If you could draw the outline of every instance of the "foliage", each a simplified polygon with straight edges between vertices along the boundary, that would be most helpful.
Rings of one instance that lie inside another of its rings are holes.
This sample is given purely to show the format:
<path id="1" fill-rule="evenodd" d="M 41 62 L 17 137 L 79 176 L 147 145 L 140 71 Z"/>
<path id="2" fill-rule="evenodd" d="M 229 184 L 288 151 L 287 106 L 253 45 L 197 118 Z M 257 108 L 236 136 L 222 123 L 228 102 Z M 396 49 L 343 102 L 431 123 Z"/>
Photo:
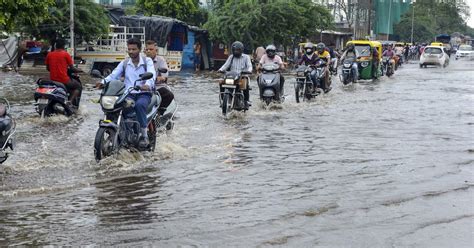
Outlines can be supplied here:
<path id="1" fill-rule="evenodd" d="M 28 1 L 30 0 L 0 0 L 0 25 L 1 29 L 10 32 L 14 29 L 15 23 L 21 20 L 22 22 L 27 24 L 33 26 L 43 19 L 48 13 L 48 7 L 54 3 L 54 0 Z"/>
<path id="2" fill-rule="evenodd" d="M 427 0 L 418 0 L 402 18 L 400 22 L 394 26 L 395 34 L 399 35 L 401 40 L 410 41 L 411 37 L 411 31 L 413 8 L 414 6 L 414 11 L 413 34 L 415 42 L 431 42 L 437 34 L 450 34 L 454 32 L 459 32 L 463 33 L 468 31 L 466 23 L 467 18 L 469 18 L 469 6 L 462 2 L 452 1 L 446 1 L 442 2 Z"/>
<path id="3" fill-rule="evenodd" d="M 109 19 L 105 13 L 105 10 L 99 5 L 89 0 L 75 0 L 74 14 L 75 16 L 74 21 L 75 25 L 74 30 L 76 35 L 79 40 L 90 41 L 107 32 L 109 23 Z M 28 23 L 22 23 L 21 28 L 25 32 L 29 33 L 34 36 L 47 39 L 53 41 L 58 37 L 62 37 L 69 33 L 69 21 L 70 15 L 69 0 L 55 0 L 55 5 L 48 10 L 49 15 L 38 25 L 28 25 Z"/>
<path id="4" fill-rule="evenodd" d="M 317 29 L 324 29 L 332 27 L 332 17 L 328 10 L 320 5 L 314 3 L 310 0 L 296 0 L 292 1 L 278 0 L 221 0 L 214 3 L 214 11 L 210 14 L 208 22 L 204 26 L 208 29 L 212 39 L 230 43 L 236 40 L 240 40 L 252 48 L 271 43 L 286 45 L 291 45 L 305 38 L 316 34 Z"/>
<path id="5" fill-rule="evenodd" d="M 138 11 L 142 11 L 146 15 L 158 15 L 170 17 L 179 19 L 185 21 L 193 15 L 198 9 L 198 5 L 199 1 L 193 0 L 138 0 L 136 6 L 138 9 Z"/>

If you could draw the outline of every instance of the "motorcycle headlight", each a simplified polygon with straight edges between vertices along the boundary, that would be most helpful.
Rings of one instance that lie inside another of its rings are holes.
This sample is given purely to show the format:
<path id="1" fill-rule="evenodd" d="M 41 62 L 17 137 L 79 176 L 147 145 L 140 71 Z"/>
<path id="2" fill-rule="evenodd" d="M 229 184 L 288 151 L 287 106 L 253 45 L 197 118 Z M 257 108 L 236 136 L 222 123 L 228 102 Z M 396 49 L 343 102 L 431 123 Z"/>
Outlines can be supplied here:
<path id="1" fill-rule="evenodd" d="M 349 63 L 344 63 L 343 67 L 344 65 L 344 68 L 350 68 L 353 66 Z"/>
<path id="2" fill-rule="evenodd" d="M 304 71 L 298 71 L 297 73 L 297 77 L 304 77 L 304 73 L 305 75 Z"/>
<path id="3" fill-rule="evenodd" d="M 361 63 L 362 68 L 363 67 L 367 67 L 369 64 L 369 62 L 365 61 Z"/>
<path id="4" fill-rule="evenodd" d="M 225 84 L 229 84 L 232 85 L 234 84 L 234 80 L 232 79 L 225 79 Z"/>
<path id="5" fill-rule="evenodd" d="M 101 99 L 101 106 L 105 109 L 110 110 L 114 109 L 115 104 L 119 97 L 117 96 L 103 96 Z"/>
<path id="6" fill-rule="evenodd" d="M 265 80 L 265 83 L 268 85 L 272 83 L 272 80 Z"/>

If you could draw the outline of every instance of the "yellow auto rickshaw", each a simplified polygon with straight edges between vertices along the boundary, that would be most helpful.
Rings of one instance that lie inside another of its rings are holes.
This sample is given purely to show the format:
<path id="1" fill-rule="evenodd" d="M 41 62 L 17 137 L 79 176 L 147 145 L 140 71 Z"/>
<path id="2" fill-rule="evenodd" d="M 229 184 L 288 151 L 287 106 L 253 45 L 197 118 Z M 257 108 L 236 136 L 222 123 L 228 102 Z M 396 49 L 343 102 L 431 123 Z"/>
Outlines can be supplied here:
<path id="1" fill-rule="evenodd" d="M 355 40 L 347 42 L 346 46 L 353 44 L 355 48 L 357 57 L 358 68 L 359 72 L 359 78 L 365 80 L 369 80 L 380 77 L 382 73 L 381 68 L 382 49 L 382 45 L 379 41 L 358 40 Z M 376 49 L 378 56 L 374 58 L 373 54 Z"/>

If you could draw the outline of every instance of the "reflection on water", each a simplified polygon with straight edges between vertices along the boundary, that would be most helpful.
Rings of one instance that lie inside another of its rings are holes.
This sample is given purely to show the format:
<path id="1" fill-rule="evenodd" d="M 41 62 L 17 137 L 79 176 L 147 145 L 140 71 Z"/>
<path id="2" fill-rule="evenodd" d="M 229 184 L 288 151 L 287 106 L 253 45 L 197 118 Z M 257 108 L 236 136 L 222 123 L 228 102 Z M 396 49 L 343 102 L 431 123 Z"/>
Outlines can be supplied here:
<path id="1" fill-rule="evenodd" d="M 403 66 L 393 78 L 342 86 L 336 78 L 331 92 L 310 102 L 296 103 L 292 95 L 294 78 L 287 74 L 285 103 L 264 109 L 258 99 L 258 88 L 253 80 L 252 107 L 247 113 L 235 113 L 224 119 L 220 113 L 216 80 L 201 74 L 195 77 L 182 76 L 173 87 L 179 104 L 175 129 L 172 133 L 160 135 L 156 152 L 139 154 L 124 151 L 116 158 L 107 159 L 99 164 L 94 161 L 92 144 L 102 113 L 96 101 L 100 92 L 91 89 L 84 92 L 80 115 L 72 118 L 58 117 L 40 120 L 31 103 L 35 77 L 0 73 L 0 96 L 6 96 L 14 103 L 13 112 L 18 121 L 17 150 L 0 169 L 0 245 L 65 245 L 142 246 L 151 244 L 161 246 L 193 245 L 246 247 L 276 245 L 295 247 L 332 246 L 341 247 L 352 246 L 371 247 L 400 246 L 428 247 L 441 246 L 471 247 L 473 240 L 470 232 L 473 215 L 473 124 L 473 62 L 454 62 L 447 68 L 430 68 L 421 70 L 414 64 Z"/>

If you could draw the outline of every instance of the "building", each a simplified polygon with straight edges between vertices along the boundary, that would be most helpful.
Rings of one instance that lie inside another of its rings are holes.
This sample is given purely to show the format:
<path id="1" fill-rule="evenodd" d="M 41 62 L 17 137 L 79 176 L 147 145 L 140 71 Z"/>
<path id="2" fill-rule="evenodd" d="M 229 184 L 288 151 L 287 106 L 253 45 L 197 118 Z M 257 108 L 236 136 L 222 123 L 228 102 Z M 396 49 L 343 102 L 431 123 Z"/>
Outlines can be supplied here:
<path id="1" fill-rule="evenodd" d="M 133 6 L 136 4 L 136 0 L 94 0 L 95 2 L 100 4 L 103 5 L 118 7 L 126 7 Z"/>

